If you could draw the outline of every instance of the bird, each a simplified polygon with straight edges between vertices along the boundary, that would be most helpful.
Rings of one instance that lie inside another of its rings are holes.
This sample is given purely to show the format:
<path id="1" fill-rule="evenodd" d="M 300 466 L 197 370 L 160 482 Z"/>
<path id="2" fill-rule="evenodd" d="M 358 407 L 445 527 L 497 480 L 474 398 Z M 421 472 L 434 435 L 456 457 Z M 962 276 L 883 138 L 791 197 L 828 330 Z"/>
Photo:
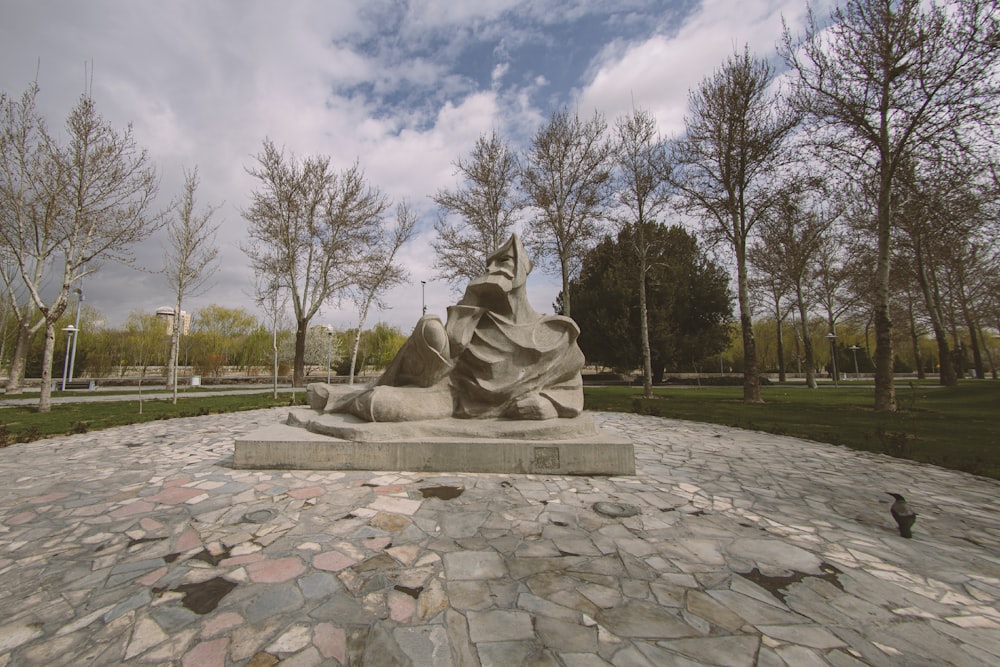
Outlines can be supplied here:
<path id="1" fill-rule="evenodd" d="M 896 493 L 886 492 L 895 499 L 890 508 L 891 513 L 898 526 L 901 537 L 906 538 L 912 538 L 911 528 L 915 522 L 917 514 L 911 509 L 902 495 Z"/>

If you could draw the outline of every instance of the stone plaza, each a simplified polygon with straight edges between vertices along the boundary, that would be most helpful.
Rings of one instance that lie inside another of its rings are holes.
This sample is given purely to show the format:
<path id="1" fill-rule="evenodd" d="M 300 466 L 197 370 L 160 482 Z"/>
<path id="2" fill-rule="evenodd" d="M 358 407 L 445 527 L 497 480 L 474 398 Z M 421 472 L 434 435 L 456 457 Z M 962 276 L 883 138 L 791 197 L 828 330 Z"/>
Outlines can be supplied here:
<path id="1" fill-rule="evenodd" d="M 1000 482 L 967 474 L 817 443 L 717 426 L 622 414 L 592 413 L 599 426 L 635 445 L 634 477 L 238 469 L 233 466 L 233 441 L 286 417 L 287 408 L 177 419 L 14 445 L 0 451 L 0 666 L 153 664 L 182 666 L 291 665 L 562 665 L 576 667 L 678 665 L 1000 665 Z M 888 491 L 904 493 L 919 516 L 911 540 L 900 539 L 890 516 Z M 594 508 L 637 509 L 635 514 L 598 511 Z"/>

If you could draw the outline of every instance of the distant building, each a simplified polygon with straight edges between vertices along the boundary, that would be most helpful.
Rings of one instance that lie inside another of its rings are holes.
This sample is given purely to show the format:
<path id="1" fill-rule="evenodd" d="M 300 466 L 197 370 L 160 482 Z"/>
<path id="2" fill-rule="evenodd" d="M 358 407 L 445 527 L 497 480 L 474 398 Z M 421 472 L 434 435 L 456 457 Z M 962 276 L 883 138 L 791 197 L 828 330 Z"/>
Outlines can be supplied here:
<path id="1" fill-rule="evenodd" d="M 164 306 L 156 309 L 156 315 L 165 318 L 165 330 L 168 335 L 172 333 L 174 325 L 174 308 L 168 306 Z M 180 335 L 188 335 L 190 326 L 191 316 L 187 311 L 180 310 Z"/>

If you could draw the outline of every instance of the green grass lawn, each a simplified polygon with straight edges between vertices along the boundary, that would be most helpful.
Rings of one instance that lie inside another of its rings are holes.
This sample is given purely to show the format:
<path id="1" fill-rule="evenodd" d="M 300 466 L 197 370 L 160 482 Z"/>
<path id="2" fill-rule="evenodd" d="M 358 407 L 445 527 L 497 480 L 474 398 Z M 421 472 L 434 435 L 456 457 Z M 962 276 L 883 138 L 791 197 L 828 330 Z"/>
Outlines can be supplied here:
<path id="1" fill-rule="evenodd" d="M 798 386 L 762 386 L 763 404 L 743 404 L 741 387 L 692 387 L 655 389 L 655 399 L 642 400 L 636 387 L 597 387 L 584 389 L 587 409 L 646 413 L 666 417 L 714 423 L 792 436 L 905 458 L 1000 479 L 1000 381 L 965 381 L 955 388 L 905 384 L 897 386 L 898 411 L 892 414 L 876 413 L 873 409 L 873 392 L 872 388 L 829 387 L 813 390 Z"/>
<path id="2" fill-rule="evenodd" d="M 53 404 L 50 413 L 39 413 L 34 406 L 0 408 L 0 447 L 57 435 L 80 433 L 122 425 L 164 419 L 291 405 L 292 394 L 282 393 L 275 400 L 269 392 L 221 396 L 197 396 L 180 398 L 175 406 L 169 399 L 143 399 L 141 414 L 135 391 L 128 397 L 123 396 L 121 401 Z M 305 391 L 299 391 L 294 395 L 300 402 L 304 401 Z"/>
<path id="3" fill-rule="evenodd" d="M 655 399 L 641 401 L 639 389 L 628 387 L 586 387 L 585 402 L 587 409 L 652 414 L 665 417 L 707 422 L 805 438 L 915 460 L 1000 479 L 1000 381 L 964 381 L 956 388 L 903 384 L 897 387 L 899 411 L 891 414 L 874 413 L 872 388 L 843 387 L 809 390 L 799 386 L 763 386 L 764 405 L 743 404 L 741 387 L 684 387 L 655 389 Z M 34 407 L 0 408 L 0 446 L 68 433 L 80 433 L 125 424 L 178 417 L 291 405 L 291 394 L 282 394 L 275 400 L 267 393 L 224 396 L 189 396 L 174 404 L 164 399 L 144 400 L 141 414 L 134 396 L 114 402 L 54 404 L 50 413 L 38 413 Z M 304 392 L 296 393 L 299 402 L 304 401 Z"/>

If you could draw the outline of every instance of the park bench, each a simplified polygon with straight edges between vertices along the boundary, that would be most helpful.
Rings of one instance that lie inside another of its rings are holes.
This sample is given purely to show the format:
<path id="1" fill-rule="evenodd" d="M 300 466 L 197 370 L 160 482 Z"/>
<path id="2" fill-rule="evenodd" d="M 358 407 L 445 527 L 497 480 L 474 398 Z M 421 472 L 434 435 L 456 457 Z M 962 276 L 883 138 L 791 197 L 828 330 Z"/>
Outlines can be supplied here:
<path id="1" fill-rule="evenodd" d="M 96 380 L 68 380 L 65 385 L 65 390 L 95 390 L 97 386 Z M 55 391 L 59 391 L 63 389 L 63 383 L 61 379 L 52 381 L 52 389 Z"/>

